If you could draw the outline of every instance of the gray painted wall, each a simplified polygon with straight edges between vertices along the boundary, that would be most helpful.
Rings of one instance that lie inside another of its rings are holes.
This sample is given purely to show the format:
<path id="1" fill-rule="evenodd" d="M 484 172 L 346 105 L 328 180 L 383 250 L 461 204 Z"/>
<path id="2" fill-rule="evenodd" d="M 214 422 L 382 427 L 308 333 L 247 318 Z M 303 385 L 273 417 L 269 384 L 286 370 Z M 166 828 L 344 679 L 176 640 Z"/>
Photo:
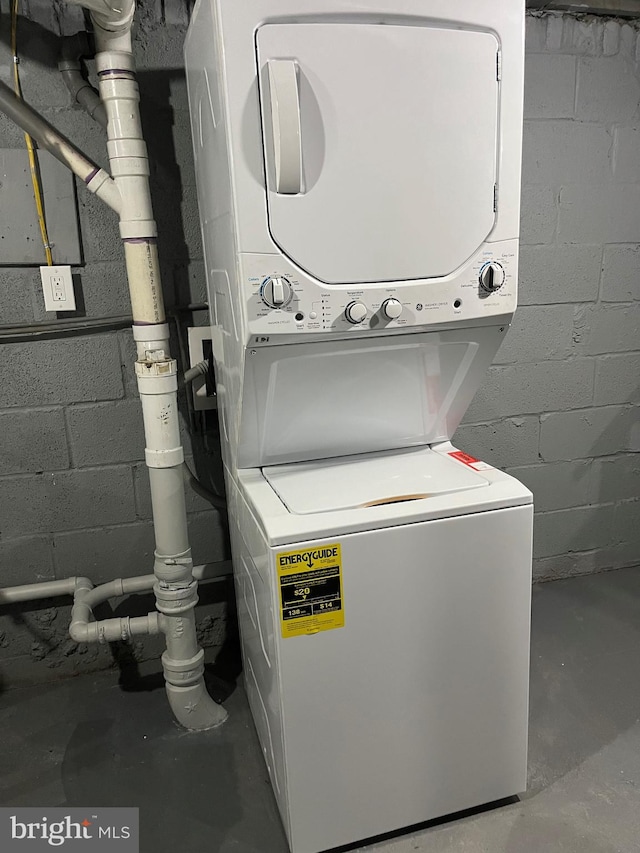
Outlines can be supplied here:
<path id="1" fill-rule="evenodd" d="M 471 406 L 455 438 L 464 449 L 510 471 L 532 489 L 535 499 L 534 575 L 541 580 L 640 563 L 640 426 L 638 420 L 640 385 L 640 47 L 637 26 L 610 19 L 553 14 L 527 18 L 520 283 L 519 306 L 515 319 L 486 382 Z"/>
<path id="2" fill-rule="evenodd" d="M 640 563 L 638 508 L 640 434 L 637 430 L 640 282 L 640 127 L 636 29 L 613 21 L 554 16 L 529 18 L 520 309 L 495 365 L 455 439 L 464 449 L 514 473 L 535 491 L 537 508 L 535 573 L 541 579 Z M 86 573 L 96 581 L 151 571 L 153 542 L 140 415 L 132 369 L 134 353 L 129 330 L 0 346 L 0 578 L 6 585 Z M 206 299 L 181 52 L 187 15 L 183 5 L 157 2 L 140 6 L 136 46 L 145 128 L 149 142 L 165 289 L 169 306 Z M 66 635 L 69 608 L 42 606 L 30 612 L 14 611 L 0 616 L 0 655 L 7 684 L 111 665 L 114 658 L 140 662 L 158 653 L 151 641 L 130 650 L 77 647 Z M 33 0 L 19 33 L 25 97 L 98 162 L 107 165 L 102 131 L 72 106 L 56 72 L 56 32 L 72 32 L 82 26 L 81 11 Z M 129 312 L 116 218 L 80 188 L 78 194 L 85 265 L 77 269 L 86 316 L 95 318 Z M 0 283 L 4 297 L 0 323 L 26 323 L 54 318 L 44 311 L 37 270 L 1 268 Z M 193 495 L 188 508 L 196 562 L 216 561 L 228 556 L 223 527 L 217 513 Z M 231 588 L 224 582 L 204 587 L 200 623 L 203 642 L 215 651 L 223 640 Z M 219 471 L 214 434 L 207 443 L 196 437 L 187 447 L 201 476 Z M 0 147 L 22 147 L 21 133 L 0 115 Z M 0 44 L 0 79 L 8 80 L 10 65 L 7 45 Z"/>

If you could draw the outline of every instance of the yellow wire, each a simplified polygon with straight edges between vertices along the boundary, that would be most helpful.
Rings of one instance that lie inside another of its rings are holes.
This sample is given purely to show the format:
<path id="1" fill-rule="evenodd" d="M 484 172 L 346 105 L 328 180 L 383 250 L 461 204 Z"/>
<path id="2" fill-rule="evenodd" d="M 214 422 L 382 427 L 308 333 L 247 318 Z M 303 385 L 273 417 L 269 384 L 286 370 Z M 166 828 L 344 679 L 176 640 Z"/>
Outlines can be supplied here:
<path id="1" fill-rule="evenodd" d="M 38 222 L 46 258 L 47 265 L 53 265 L 53 258 L 49 242 L 43 202 L 43 193 L 34 144 L 30 134 L 24 133 L 28 155 Z M 11 17 L 11 51 L 13 56 L 14 78 L 14 88 L 16 96 L 22 99 L 22 93 L 19 74 L 19 63 L 17 51 L 17 32 L 18 0 L 12 0 Z"/>

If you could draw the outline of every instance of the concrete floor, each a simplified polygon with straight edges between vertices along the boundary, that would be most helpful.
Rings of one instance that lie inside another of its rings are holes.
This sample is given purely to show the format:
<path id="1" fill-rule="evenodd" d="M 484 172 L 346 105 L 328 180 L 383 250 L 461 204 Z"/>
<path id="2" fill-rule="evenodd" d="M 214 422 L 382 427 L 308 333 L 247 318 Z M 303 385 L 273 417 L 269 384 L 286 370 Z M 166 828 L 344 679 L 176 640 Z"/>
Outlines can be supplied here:
<path id="1" fill-rule="evenodd" d="M 640 851 L 640 569 L 626 569 L 601 575 L 558 581 L 534 589 L 529 789 L 521 801 L 378 841 L 365 849 L 390 853 L 462 851 L 466 853 L 574 853 L 604 853 Z M 198 735 L 183 733 L 171 720 L 158 682 L 154 677 L 123 693 L 112 672 L 34 688 L 6 692 L 0 699 L 0 723 L 3 741 L 0 756 L 0 801 L 1 805 L 140 806 L 142 853 L 285 853 L 287 847 L 241 687 L 236 688 L 227 701 L 231 719 L 221 729 Z"/>

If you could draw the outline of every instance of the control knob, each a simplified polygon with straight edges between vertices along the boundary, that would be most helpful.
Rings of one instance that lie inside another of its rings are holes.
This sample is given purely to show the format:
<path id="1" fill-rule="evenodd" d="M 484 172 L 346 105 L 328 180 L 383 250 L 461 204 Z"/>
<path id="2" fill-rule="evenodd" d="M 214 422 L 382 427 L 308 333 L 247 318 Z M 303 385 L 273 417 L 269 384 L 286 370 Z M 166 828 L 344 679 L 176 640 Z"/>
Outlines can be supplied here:
<path id="1" fill-rule="evenodd" d="M 367 308 L 364 303 L 357 301 L 353 301 L 346 306 L 345 311 L 345 316 L 348 321 L 353 324 L 358 324 L 363 322 L 367 315 Z"/>
<path id="2" fill-rule="evenodd" d="M 479 276 L 479 282 L 482 289 L 488 293 L 496 291 L 503 285 L 505 278 L 505 273 L 503 267 L 499 264 L 495 262 L 488 262 L 481 268 Z"/>
<path id="3" fill-rule="evenodd" d="M 264 303 L 271 308 L 282 308 L 290 301 L 292 294 L 292 288 L 290 283 L 285 277 L 279 276 L 275 276 L 267 278 L 261 288 L 260 295 Z"/>
<path id="4" fill-rule="evenodd" d="M 382 304 L 382 310 L 385 317 L 389 320 L 393 320 L 399 318 L 402 313 L 403 309 L 401 302 L 395 298 L 389 298 Z"/>

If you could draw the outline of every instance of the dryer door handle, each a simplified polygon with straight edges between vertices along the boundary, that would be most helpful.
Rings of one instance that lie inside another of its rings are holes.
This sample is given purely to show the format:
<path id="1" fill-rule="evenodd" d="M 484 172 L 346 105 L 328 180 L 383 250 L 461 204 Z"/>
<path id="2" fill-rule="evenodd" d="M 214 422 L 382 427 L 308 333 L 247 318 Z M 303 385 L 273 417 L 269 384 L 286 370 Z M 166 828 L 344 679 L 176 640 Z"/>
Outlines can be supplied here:
<path id="1" fill-rule="evenodd" d="M 275 175 L 275 191 L 280 194 L 299 194 L 302 188 L 302 163 L 300 109 L 297 75 L 297 63 L 293 60 L 276 59 L 267 61 L 268 68 Z"/>

